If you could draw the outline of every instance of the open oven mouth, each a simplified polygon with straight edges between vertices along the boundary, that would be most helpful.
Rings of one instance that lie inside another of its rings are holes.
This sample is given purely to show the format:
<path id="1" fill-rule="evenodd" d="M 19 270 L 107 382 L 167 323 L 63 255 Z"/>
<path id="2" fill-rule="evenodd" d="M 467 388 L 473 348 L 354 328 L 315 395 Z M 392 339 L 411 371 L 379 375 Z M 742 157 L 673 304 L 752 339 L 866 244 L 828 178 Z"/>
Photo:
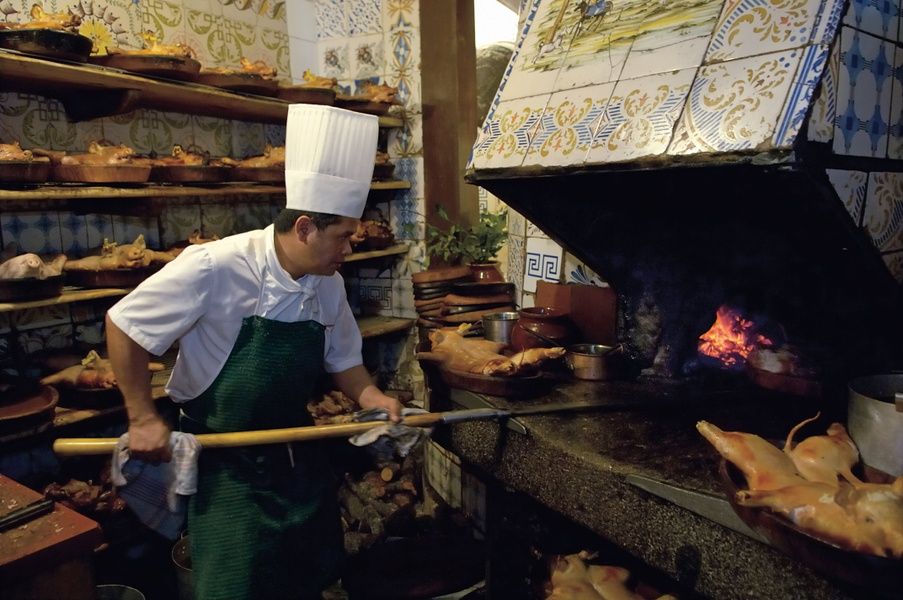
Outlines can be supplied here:
<path id="1" fill-rule="evenodd" d="M 825 178 L 793 166 L 757 167 L 747 165 L 573 174 L 564 176 L 497 180 L 473 175 L 470 179 L 495 194 L 609 282 L 619 297 L 618 337 L 625 347 L 629 377 L 668 381 L 735 381 L 742 387 L 748 383 L 785 393 L 811 395 L 833 388 L 841 390 L 851 376 L 885 370 L 900 362 L 901 316 L 900 290 L 865 233 L 853 224 Z"/>

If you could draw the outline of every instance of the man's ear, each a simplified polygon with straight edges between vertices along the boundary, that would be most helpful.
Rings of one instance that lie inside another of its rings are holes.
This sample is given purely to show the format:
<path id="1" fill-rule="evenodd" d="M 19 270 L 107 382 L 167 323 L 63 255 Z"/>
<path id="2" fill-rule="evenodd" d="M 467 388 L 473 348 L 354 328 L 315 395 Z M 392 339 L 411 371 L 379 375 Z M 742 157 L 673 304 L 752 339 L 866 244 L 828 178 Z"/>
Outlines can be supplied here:
<path id="1" fill-rule="evenodd" d="M 308 237 L 316 228 L 310 217 L 306 215 L 301 215 L 295 222 L 294 227 L 294 231 L 297 237 L 301 241 L 306 241 Z"/>

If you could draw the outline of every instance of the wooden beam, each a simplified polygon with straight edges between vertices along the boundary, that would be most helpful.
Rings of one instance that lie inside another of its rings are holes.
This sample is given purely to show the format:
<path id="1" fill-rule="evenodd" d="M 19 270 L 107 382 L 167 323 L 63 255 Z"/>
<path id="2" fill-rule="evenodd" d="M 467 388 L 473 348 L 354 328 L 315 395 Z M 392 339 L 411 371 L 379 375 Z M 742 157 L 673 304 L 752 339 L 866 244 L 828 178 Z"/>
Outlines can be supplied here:
<path id="1" fill-rule="evenodd" d="M 439 219 L 434 208 L 436 204 L 442 205 L 454 223 L 474 224 L 478 217 L 477 187 L 464 183 L 463 174 L 478 130 L 476 96 L 476 60 L 473 3 L 454 0 L 431 0 L 421 11 L 421 71 L 423 115 L 424 174 L 426 202 L 426 219 L 428 223 L 445 228 L 448 224 Z"/>

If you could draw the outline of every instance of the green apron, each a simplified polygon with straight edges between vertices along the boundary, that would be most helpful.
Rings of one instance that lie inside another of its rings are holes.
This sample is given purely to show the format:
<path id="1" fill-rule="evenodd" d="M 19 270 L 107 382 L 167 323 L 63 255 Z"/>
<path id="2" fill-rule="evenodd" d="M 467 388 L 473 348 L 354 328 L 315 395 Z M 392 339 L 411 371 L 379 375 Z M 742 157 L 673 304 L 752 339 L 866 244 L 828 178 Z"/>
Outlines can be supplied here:
<path id="1" fill-rule="evenodd" d="M 198 490 L 189 503 L 188 522 L 196 600 L 286 599 L 319 598 L 321 590 L 336 579 L 344 553 L 333 476 L 325 449 L 319 441 L 289 445 L 283 444 L 235 449 L 216 449 L 200 453 Z M 254 316 L 244 319 L 237 340 L 223 368 L 208 389 L 185 406 L 181 429 L 195 433 L 280 428 L 314 424 L 305 405 L 323 368 L 324 326 L 314 321 L 285 323 Z"/>

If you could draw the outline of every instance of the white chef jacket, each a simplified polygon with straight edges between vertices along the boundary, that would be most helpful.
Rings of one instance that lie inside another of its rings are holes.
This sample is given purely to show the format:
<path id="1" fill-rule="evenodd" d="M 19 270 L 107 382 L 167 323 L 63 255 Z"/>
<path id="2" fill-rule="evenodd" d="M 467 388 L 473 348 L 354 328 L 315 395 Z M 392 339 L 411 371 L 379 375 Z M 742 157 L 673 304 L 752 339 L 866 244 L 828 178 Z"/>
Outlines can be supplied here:
<path id="1" fill-rule="evenodd" d="M 205 244 L 189 246 L 173 261 L 145 281 L 108 311 L 113 323 L 151 354 L 160 355 L 179 339 L 179 353 L 166 389 L 172 400 L 182 402 L 194 399 L 210 386 L 223 367 L 236 341 L 244 318 L 252 315 L 283 322 L 314 320 L 325 326 L 324 366 L 329 373 L 340 372 L 361 364 L 361 336 L 348 304 L 342 277 L 337 273 L 330 276 L 306 275 L 295 281 L 279 264 L 275 249 L 274 228 L 272 224 L 265 229 L 247 232 Z"/>

